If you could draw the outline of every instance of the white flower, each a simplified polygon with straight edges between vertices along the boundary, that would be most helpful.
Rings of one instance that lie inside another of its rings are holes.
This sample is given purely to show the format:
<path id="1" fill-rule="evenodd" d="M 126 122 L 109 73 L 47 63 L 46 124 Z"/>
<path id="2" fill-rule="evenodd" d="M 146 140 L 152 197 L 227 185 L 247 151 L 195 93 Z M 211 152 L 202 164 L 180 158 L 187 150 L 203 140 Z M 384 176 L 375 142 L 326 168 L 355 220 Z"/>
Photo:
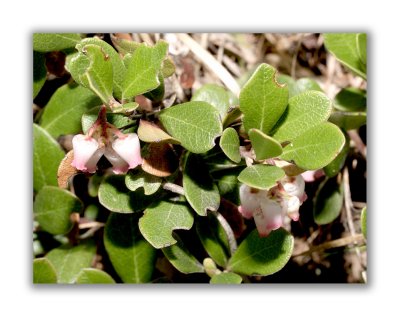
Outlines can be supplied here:
<path id="1" fill-rule="evenodd" d="M 140 144 L 138 136 L 134 133 L 126 134 L 124 138 L 117 138 L 112 144 L 112 148 L 117 152 L 119 156 L 129 164 L 129 168 L 132 169 L 137 166 L 142 164 L 142 161 L 140 149 Z"/>
<path id="2" fill-rule="evenodd" d="M 252 188 L 244 184 L 240 188 L 240 194 L 241 206 L 239 206 L 239 212 L 247 219 L 253 218 L 260 236 L 268 236 L 271 231 L 280 228 L 284 222 L 284 218 L 288 216 L 296 222 L 299 218 L 299 210 L 300 206 L 305 199 L 304 187 L 305 187 L 304 181 L 300 175 L 296 177 L 285 177 L 281 182 L 281 186 L 277 186 L 269 190 L 260 190 Z"/>

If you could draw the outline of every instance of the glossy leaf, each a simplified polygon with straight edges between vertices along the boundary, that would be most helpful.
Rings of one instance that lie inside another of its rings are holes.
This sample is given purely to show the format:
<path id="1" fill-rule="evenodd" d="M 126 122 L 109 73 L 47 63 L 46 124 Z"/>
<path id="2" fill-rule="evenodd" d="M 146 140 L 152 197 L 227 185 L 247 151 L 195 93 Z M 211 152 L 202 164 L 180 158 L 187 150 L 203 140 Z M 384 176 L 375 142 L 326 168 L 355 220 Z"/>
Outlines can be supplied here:
<path id="1" fill-rule="evenodd" d="M 284 85 L 280 85 L 276 80 L 276 70 L 271 66 L 267 64 L 261 64 L 254 73 L 242 89 L 239 97 L 240 103 L 240 109 L 244 116 L 243 119 L 243 123 L 244 127 L 247 132 L 253 128 L 260 129 L 263 133 L 268 134 L 278 121 L 281 116 L 284 112 L 287 106 L 288 100 L 288 88 Z"/>
<path id="2" fill-rule="evenodd" d="M 39 191 L 43 186 L 48 185 L 57 186 L 57 173 L 58 167 L 64 156 L 64 152 L 59 145 L 46 130 L 35 124 L 33 124 L 33 187 L 35 191 Z"/>
<path id="3" fill-rule="evenodd" d="M 127 68 L 126 74 L 123 82 L 122 99 L 126 99 L 145 93 L 154 89 L 160 85 L 158 76 L 161 69 L 162 62 L 166 57 L 168 48 L 168 44 L 164 41 L 160 41 L 153 47 L 149 47 L 142 43 L 133 53 L 132 56 L 125 64 Z"/>
<path id="4" fill-rule="evenodd" d="M 265 134 L 261 131 L 257 129 L 250 129 L 248 135 L 249 133 L 250 140 L 252 144 L 257 160 L 262 160 L 279 156 L 282 152 L 282 147 L 280 143 L 273 138 Z"/>
<path id="5" fill-rule="evenodd" d="M 291 144 L 287 145 L 283 150 L 283 153 L 280 157 L 281 159 L 292 162 L 304 170 L 313 170 L 321 168 L 327 165 L 339 154 L 345 143 L 345 137 L 339 128 L 335 125 L 329 122 L 325 122 L 308 130 L 304 133 L 293 140 Z"/>
<path id="6" fill-rule="evenodd" d="M 125 213 L 131 213 L 141 211 L 147 207 L 154 200 L 154 196 L 145 196 L 142 189 L 137 190 L 133 192 L 128 189 L 125 184 L 125 175 L 112 175 L 105 178 L 100 185 L 98 195 L 100 203 L 105 207 L 114 212 Z"/>
<path id="7" fill-rule="evenodd" d="M 222 121 L 226 115 L 230 105 L 230 98 L 228 93 L 223 87 L 213 84 L 205 84 L 199 89 L 195 92 L 190 101 L 203 101 L 208 103 L 215 107 L 218 111 Z"/>
<path id="8" fill-rule="evenodd" d="M 156 176 L 147 173 L 142 170 L 137 169 L 130 172 L 126 175 L 125 179 L 125 183 L 128 189 L 132 191 L 136 191 L 137 189 L 143 187 L 145 195 L 151 195 L 155 193 L 159 189 L 161 185 L 162 179 Z"/>
<path id="9" fill-rule="evenodd" d="M 98 269 L 88 268 L 81 270 L 76 279 L 76 283 L 79 284 L 115 284 L 115 282 L 111 276 L 105 272 Z"/>
<path id="10" fill-rule="evenodd" d="M 367 64 L 366 53 L 367 49 L 366 34 L 364 33 L 324 33 L 324 42 L 326 47 L 340 62 L 346 66 L 356 74 L 360 76 L 365 79 L 367 78 L 366 71 L 367 73 Z"/>
<path id="11" fill-rule="evenodd" d="M 95 106 L 101 105 L 101 100 L 92 92 L 88 89 L 75 84 L 66 84 L 57 89 L 44 109 L 41 118 L 40 125 L 55 138 L 61 135 L 74 134 L 81 132 L 81 118 L 83 114 L 91 109 Z"/>
<path id="12" fill-rule="evenodd" d="M 86 134 L 89 129 L 97 119 L 100 108 L 100 105 L 89 110 L 85 113 L 82 116 L 81 122 L 82 126 L 82 131 Z M 107 121 L 112 124 L 118 128 L 122 128 L 135 122 L 127 116 L 123 114 L 117 113 L 107 113 Z"/>
<path id="13" fill-rule="evenodd" d="M 122 83 L 126 73 L 126 69 L 122 60 L 119 55 L 111 45 L 104 41 L 97 38 L 85 38 L 78 44 L 77 49 L 80 50 L 86 45 L 90 44 L 99 46 L 105 54 L 105 57 L 108 59 L 109 58 L 112 65 L 113 75 L 113 91 L 114 95 L 118 98 L 122 98 Z"/>
<path id="14" fill-rule="evenodd" d="M 174 235 L 174 239 L 178 242 L 168 247 L 162 249 L 162 251 L 171 264 L 179 271 L 186 274 L 193 273 L 203 273 L 204 269 L 203 265 L 195 258 L 185 246 L 180 238 L 176 235 Z"/>
<path id="15" fill-rule="evenodd" d="M 96 247 L 93 241 L 89 240 L 81 243 L 77 246 L 65 245 L 54 249 L 49 252 L 46 257 L 53 265 L 57 273 L 57 277 L 58 283 L 65 284 L 69 284 L 75 282 L 78 275 L 83 268 L 89 268 L 95 256 L 96 251 Z"/>
<path id="16" fill-rule="evenodd" d="M 51 263 L 47 258 L 38 258 L 33 260 L 33 283 L 36 284 L 53 284 L 57 283 L 57 275 L 55 269 Z"/>
<path id="17" fill-rule="evenodd" d="M 230 272 L 222 272 L 222 273 L 214 275 L 211 279 L 210 282 L 210 284 L 241 284 L 242 280 L 242 278 L 240 275 Z"/>
<path id="18" fill-rule="evenodd" d="M 349 87 L 350 88 L 345 88 L 340 91 L 335 97 L 334 102 L 334 107 L 339 110 L 344 111 L 359 111 L 364 112 L 366 111 L 367 101 L 366 91 L 357 88 Z"/>
<path id="19" fill-rule="evenodd" d="M 47 74 L 47 69 L 45 63 L 45 58 L 44 54 L 33 51 L 33 98 L 35 98 L 43 86 L 46 80 Z"/>
<path id="20" fill-rule="evenodd" d="M 156 251 L 142 236 L 138 227 L 138 215 L 134 214 L 128 214 L 112 213 L 109 217 L 105 226 L 104 239 L 105 248 L 114 268 L 123 282 L 128 283 L 145 283 L 150 281 L 152 276 L 156 255 Z"/>
<path id="21" fill-rule="evenodd" d="M 268 237 L 260 237 L 256 229 L 253 230 L 242 242 L 229 261 L 228 269 L 236 273 L 248 275 L 262 275 L 264 276 L 273 274 L 281 270 L 289 260 L 292 254 L 294 243 L 294 237 L 284 229 L 280 228 L 271 232 Z"/>
<path id="22" fill-rule="evenodd" d="M 214 147 L 215 143 L 214 141 L 216 137 L 220 136 L 222 132 L 222 124 L 217 110 L 211 105 L 205 102 L 199 101 L 194 101 L 190 102 L 184 103 L 166 109 L 161 112 L 159 118 L 165 128 L 170 135 L 176 139 L 189 151 L 195 153 L 204 153 Z"/>
<path id="23" fill-rule="evenodd" d="M 362 233 L 366 239 L 367 237 L 367 207 L 364 207 L 361 212 L 361 229 Z"/>
<path id="24" fill-rule="evenodd" d="M 140 121 L 137 133 L 140 140 L 144 142 L 164 142 L 179 143 L 172 137 L 154 123 L 144 120 L 140 120 Z"/>
<path id="25" fill-rule="evenodd" d="M 69 48 L 74 48 L 75 46 L 81 39 L 80 35 L 76 33 L 33 33 L 33 49 L 38 52 L 45 52 L 58 51 L 63 50 Z"/>
<path id="26" fill-rule="evenodd" d="M 328 120 L 332 109 L 332 103 L 328 97 L 321 92 L 313 91 L 307 91 L 289 99 L 289 105 L 284 115 L 281 119 L 278 127 L 273 136 L 277 140 L 281 142 L 293 140 L 308 130 Z"/>
<path id="27" fill-rule="evenodd" d="M 226 155 L 228 158 L 237 163 L 239 163 L 241 159 L 239 148 L 240 146 L 239 136 L 234 128 L 228 128 L 226 129 L 225 129 L 221 137 L 220 142 L 220 146 L 222 150 Z"/>
<path id="28" fill-rule="evenodd" d="M 217 218 L 212 214 L 208 213 L 207 217 L 202 217 L 196 220 L 196 230 L 202 244 L 205 249 L 210 256 L 215 262 L 217 264 L 222 267 L 225 267 L 227 263 L 229 254 L 229 246 L 228 239 L 224 230 Z"/>
<path id="29" fill-rule="evenodd" d="M 194 219 L 190 209 L 184 202 L 180 202 L 160 201 L 149 206 L 145 211 L 143 216 L 139 221 L 139 225 L 140 231 L 147 241 L 154 247 L 158 249 L 166 247 L 175 244 L 176 242 L 172 235 L 173 230 L 181 229 L 188 230 L 193 226 Z"/>
<path id="30" fill-rule="evenodd" d="M 367 114 L 364 112 L 351 112 L 337 111 L 332 113 L 329 119 L 329 121 L 340 127 L 345 130 L 350 130 L 357 129 L 366 124 L 367 122 Z"/>
<path id="31" fill-rule="evenodd" d="M 344 196 L 343 187 L 343 181 L 339 185 L 336 178 L 329 178 L 321 184 L 316 194 L 316 198 L 313 211 L 314 217 L 315 222 L 320 225 L 324 225 L 330 223 L 336 219 L 339 215 L 342 209 Z"/>
<path id="32" fill-rule="evenodd" d="M 202 158 L 198 155 L 192 154 L 188 154 L 185 159 L 183 175 L 183 186 L 187 200 L 191 206 L 200 216 L 204 216 L 207 214 L 207 210 L 217 210 L 220 203 L 220 196 L 218 191 L 218 187 L 214 183 Z"/>
<path id="33" fill-rule="evenodd" d="M 44 186 L 36 196 L 33 207 L 35 219 L 43 230 L 53 234 L 67 234 L 72 228 L 72 223 L 70 219 L 71 212 L 80 212 L 83 208 L 82 202 L 74 195 L 69 191 L 57 187 L 49 186 Z"/>
<path id="34" fill-rule="evenodd" d="M 276 166 L 272 166 L 261 164 L 256 165 L 248 166 L 239 174 L 238 179 L 241 182 L 251 187 L 256 188 L 263 190 L 267 190 L 275 186 L 279 180 L 283 178 L 285 175 L 284 171 L 280 168 Z"/>
<path id="35" fill-rule="evenodd" d="M 349 138 L 346 133 L 345 138 L 346 139 L 345 144 L 340 152 L 335 159 L 323 168 L 324 172 L 327 177 L 333 177 L 337 175 L 345 164 L 348 152 L 349 152 L 350 146 Z"/>
<path id="36" fill-rule="evenodd" d="M 84 46 L 77 46 L 80 50 L 80 54 L 73 58 L 72 58 L 68 67 L 74 80 L 85 87 L 91 89 L 105 104 L 109 104 L 113 99 L 112 93 L 113 91 L 113 66 L 109 57 L 100 46 L 92 44 L 88 44 Z"/>

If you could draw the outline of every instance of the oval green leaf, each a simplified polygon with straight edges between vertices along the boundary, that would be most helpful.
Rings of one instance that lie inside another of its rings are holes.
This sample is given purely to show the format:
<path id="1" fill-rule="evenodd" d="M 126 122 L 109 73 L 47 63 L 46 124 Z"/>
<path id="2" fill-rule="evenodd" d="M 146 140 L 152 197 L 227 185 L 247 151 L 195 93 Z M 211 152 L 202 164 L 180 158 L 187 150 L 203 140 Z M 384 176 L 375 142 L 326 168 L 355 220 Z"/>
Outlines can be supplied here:
<path id="1" fill-rule="evenodd" d="M 47 74 L 47 69 L 45 63 L 45 55 L 34 51 L 33 54 L 33 98 L 35 98 L 44 84 L 46 80 Z"/>
<path id="2" fill-rule="evenodd" d="M 344 196 L 343 189 L 343 181 L 339 185 L 336 178 L 329 178 L 321 184 L 317 192 L 313 212 L 314 220 L 317 224 L 322 225 L 328 224 L 335 220 L 339 215 L 342 209 Z"/>
<path id="3" fill-rule="evenodd" d="M 260 164 L 248 166 L 239 174 L 238 179 L 241 182 L 251 187 L 263 190 L 267 190 L 275 186 L 279 180 L 283 178 L 285 175 L 284 171 L 280 168 L 276 166 L 271 166 Z"/>
<path id="4" fill-rule="evenodd" d="M 199 155 L 191 154 L 190 153 L 185 157 L 183 176 L 183 186 L 186 198 L 191 206 L 200 216 L 204 216 L 207 214 L 207 210 L 218 210 L 220 202 L 220 195 L 217 187 L 210 175 L 208 169 L 203 160 Z"/>
<path id="5" fill-rule="evenodd" d="M 35 191 L 39 191 L 45 185 L 58 186 L 57 177 L 57 173 L 59 165 L 65 154 L 59 145 L 46 130 L 35 124 L 33 124 L 33 187 Z"/>
<path id="6" fill-rule="evenodd" d="M 98 193 L 99 201 L 103 206 L 114 212 L 125 213 L 131 213 L 141 211 L 147 207 L 150 203 L 154 201 L 154 196 L 145 196 L 143 190 L 137 190 L 133 192 L 128 189 L 125 184 L 125 175 L 111 175 L 105 178 L 104 178 L 100 185 Z"/>
<path id="7" fill-rule="evenodd" d="M 44 258 L 38 258 L 33 260 L 33 283 L 36 284 L 53 284 L 57 283 L 57 275 L 55 269 L 48 259 Z"/>
<path id="8" fill-rule="evenodd" d="M 268 134 L 278 121 L 286 109 L 288 101 L 288 88 L 284 85 L 279 84 L 276 80 L 276 69 L 267 64 L 261 64 L 241 90 L 239 99 L 240 103 L 240 109 L 244 116 L 243 119 L 243 123 L 244 127 L 247 132 L 253 128 L 260 129 L 263 133 Z"/>
<path id="9" fill-rule="evenodd" d="M 337 175 L 345 164 L 348 152 L 349 152 L 350 146 L 349 138 L 346 133 L 345 138 L 346 139 L 345 144 L 340 152 L 334 160 L 323 168 L 325 175 L 329 177 L 333 177 Z"/>
<path id="10" fill-rule="evenodd" d="M 344 111 L 357 111 L 364 112 L 366 111 L 367 101 L 366 91 L 357 88 L 349 87 L 350 88 L 345 88 L 340 91 L 335 97 L 334 102 L 334 107 L 339 110 Z"/>
<path id="11" fill-rule="evenodd" d="M 329 119 L 329 121 L 335 124 L 343 129 L 347 131 L 348 130 L 358 129 L 359 128 L 367 123 L 367 114 L 364 112 L 351 112 L 337 111 L 332 113 Z"/>
<path id="12" fill-rule="evenodd" d="M 280 142 L 291 141 L 308 130 L 328 120 L 332 109 L 332 101 L 324 94 L 317 91 L 307 91 L 289 99 L 289 104 L 287 110 L 281 119 L 273 136 Z"/>
<path id="13" fill-rule="evenodd" d="M 35 198 L 33 207 L 35 219 L 43 230 L 53 234 L 67 234 L 72 228 L 72 223 L 70 219 L 71 212 L 81 212 L 83 209 L 83 204 L 77 197 L 67 190 L 51 186 L 44 186 L 39 192 Z"/>
<path id="14" fill-rule="evenodd" d="M 189 151 L 195 153 L 204 153 L 214 147 L 215 143 L 214 141 L 216 137 L 220 136 L 222 132 L 222 126 L 218 111 L 211 105 L 205 102 L 199 101 L 193 101 L 174 106 L 164 110 L 160 114 L 159 118 L 165 128 L 170 135 L 176 139 Z"/>
<path id="15" fill-rule="evenodd" d="M 239 148 L 240 146 L 239 136 L 234 128 L 228 128 L 226 129 L 225 129 L 221 137 L 220 142 L 220 146 L 222 150 L 226 155 L 227 157 L 236 163 L 239 163 L 241 159 Z"/>
<path id="16" fill-rule="evenodd" d="M 143 187 L 145 195 L 151 195 L 155 193 L 159 189 L 161 185 L 162 179 L 156 176 L 147 173 L 140 169 L 135 170 L 130 172 L 126 175 L 125 179 L 125 183 L 128 189 L 132 191 L 136 191 L 137 189 Z"/>
<path id="17" fill-rule="evenodd" d="M 211 279 L 210 282 L 210 284 L 241 284 L 242 280 L 242 277 L 239 275 L 232 272 L 222 272 L 222 273 L 214 275 Z"/>
<path id="18" fill-rule="evenodd" d="M 261 131 L 257 129 L 250 129 L 248 134 L 255 153 L 257 160 L 262 160 L 279 156 L 282 152 L 282 147 L 280 143 L 273 138 L 265 134 Z"/>
<path id="19" fill-rule="evenodd" d="M 81 270 L 76 279 L 76 284 L 115 284 L 115 282 L 111 276 L 105 272 L 98 269 L 88 268 Z"/>
<path id="20" fill-rule="evenodd" d="M 61 135 L 74 134 L 81 132 L 81 118 L 83 114 L 91 109 L 95 106 L 101 105 L 101 101 L 91 90 L 75 84 L 66 84 L 57 89 L 46 106 L 41 117 L 40 125 L 55 138 Z"/>
<path id="21" fill-rule="evenodd" d="M 193 273 L 203 273 L 204 269 L 203 265 L 195 258 L 185 246 L 180 238 L 174 233 L 174 237 L 177 243 L 168 247 L 162 249 L 162 251 L 165 256 L 174 267 L 179 271 L 186 274 Z"/>
<path id="22" fill-rule="evenodd" d="M 229 261 L 228 269 L 236 273 L 248 275 L 262 275 L 264 276 L 273 274 L 281 270 L 289 260 L 292 254 L 294 243 L 294 239 L 292 235 L 282 228 L 271 232 L 268 237 L 260 237 L 256 229 L 253 230 L 242 242 Z"/>
<path id="23" fill-rule="evenodd" d="M 33 47 L 34 51 L 41 52 L 45 52 L 58 51 L 69 48 L 74 48 L 77 43 L 81 40 L 81 36 L 76 33 L 33 33 Z"/>
<path id="24" fill-rule="evenodd" d="M 172 235 L 173 230 L 180 229 L 189 230 L 193 225 L 194 219 L 189 207 L 183 202 L 178 202 L 160 201 L 148 207 L 139 221 L 139 225 L 140 231 L 147 241 L 154 247 L 158 249 L 166 247 L 175 244 L 176 242 Z"/>
<path id="25" fill-rule="evenodd" d="M 75 282 L 78 275 L 83 268 L 89 268 L 95 256 L 96 252 L 96 246 L 93 240 L 89 240 L 83 242 L 77 246 L 64 245 L 60 247 L 54 249 L 49 252 L 46 257 L 53 265 L 57 273 L 57 277 L 58 283 L 63 284 L 70 284 Z"/>
<path id="26" fill-rule="evenodd" d="M 279 157 L 282 159 L 293 163 L 305 170 L 313 170 L 321 168 L 327 165 L 339 154 L 345 143 L 345 137 L 339 128 L 335 125 L 329 122 L 325 122 L 306 131 L 306 132 L 299 136 L 283 149 L 283 154 Z"/>
<path id="27" fill-rule="evenodd" d="M 230 105 L 230 97 L 227 91 L 223 87 L 213 84 L 206 84 L 196 91 L 192 97 L 190 101 L 203 101 L 208 103 L 215 107 L 218 112 L 222 121 L 226 115 Z"/>
<path id="28" fill-rule="evenodd" d="M 152 276 L 156 254 L 156 250 L 141 236 L 138 226 L 138 215 L 134 214 L 128 214 L 112 213 L 109 217 L 105 226 L 104 239 L 105 248 L 112 264 L 115 270 L 123 282 L 128 283 L 146 283 L 150 281 Z"/>

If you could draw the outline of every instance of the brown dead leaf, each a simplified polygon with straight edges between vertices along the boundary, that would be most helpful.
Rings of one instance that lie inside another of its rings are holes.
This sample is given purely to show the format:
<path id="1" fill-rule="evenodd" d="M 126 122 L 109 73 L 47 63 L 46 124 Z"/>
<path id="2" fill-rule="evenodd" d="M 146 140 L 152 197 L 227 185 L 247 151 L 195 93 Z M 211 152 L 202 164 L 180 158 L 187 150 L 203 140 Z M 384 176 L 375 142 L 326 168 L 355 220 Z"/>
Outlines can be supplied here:
<path id="1" fill-rule="evenodd" d="M 175 154 L 173 150 L 171 145 L 166 143 L 152 143 L 148 145 L 148 152 L 143 158 L 142 169 L 149 174 L 154 175 L 160 177 L 166 177 L 170 175 L 177 169 L 178 165 L 178 159 Z"/>
<path id="2" fill-rule="evenodd" d="M 73 160 L 74 155 L 73 154 L 73 150 L 72 150 L 70 151 L 69 151 L 61 162 L 58 169 L 57 175 L 58 185 L 60 188 L 67 189 L 69 185 L 69 181 L 74 175 L 78 173 L 78 170 L 74 167 L 71 164 Z"/>

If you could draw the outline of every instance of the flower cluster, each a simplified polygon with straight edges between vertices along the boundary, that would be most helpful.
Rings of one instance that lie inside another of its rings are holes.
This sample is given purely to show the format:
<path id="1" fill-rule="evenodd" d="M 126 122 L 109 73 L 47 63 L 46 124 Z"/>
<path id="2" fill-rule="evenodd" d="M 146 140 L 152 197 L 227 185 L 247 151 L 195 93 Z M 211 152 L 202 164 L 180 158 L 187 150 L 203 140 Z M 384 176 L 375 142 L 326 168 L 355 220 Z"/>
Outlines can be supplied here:
<path id="1" fill-rule="evenodd" d="M 247 220 L 253 217 L 260 236 L 268 236 L 271 231 L 280 228 L 283 224 L 286 216 L 295 221 L 299 220 L 299 209 L 301 205 L 307 197 L 304 191 L 305 185 L 304 181 L 301 175 L 294 177 L 290 177 L 286 176 L 278 185 L 269 190 L 259 190 L 244 184 L 240 188 L 240 194 L 241 206 L 239 206 L 239 211 Z"/>
<path id="2" fill-rule="evenodd" d="M 92 173 L 96 172 L 97 168 L 97 164 L 103 154 L 113 166 L 113 172 L 117 174 L 125 173 L 130 169 L 134 168 L 142 163 L 139 138 L 135 133 L 124 134 L 112 125 L 105 121 L 105 106 L 100 111 L 98 119 L 89 130 L 87 135 L 79 134 L 74 136 L 72 140 L 74 153 L 74 158 L 71 165 L 82 171 Z"/>

